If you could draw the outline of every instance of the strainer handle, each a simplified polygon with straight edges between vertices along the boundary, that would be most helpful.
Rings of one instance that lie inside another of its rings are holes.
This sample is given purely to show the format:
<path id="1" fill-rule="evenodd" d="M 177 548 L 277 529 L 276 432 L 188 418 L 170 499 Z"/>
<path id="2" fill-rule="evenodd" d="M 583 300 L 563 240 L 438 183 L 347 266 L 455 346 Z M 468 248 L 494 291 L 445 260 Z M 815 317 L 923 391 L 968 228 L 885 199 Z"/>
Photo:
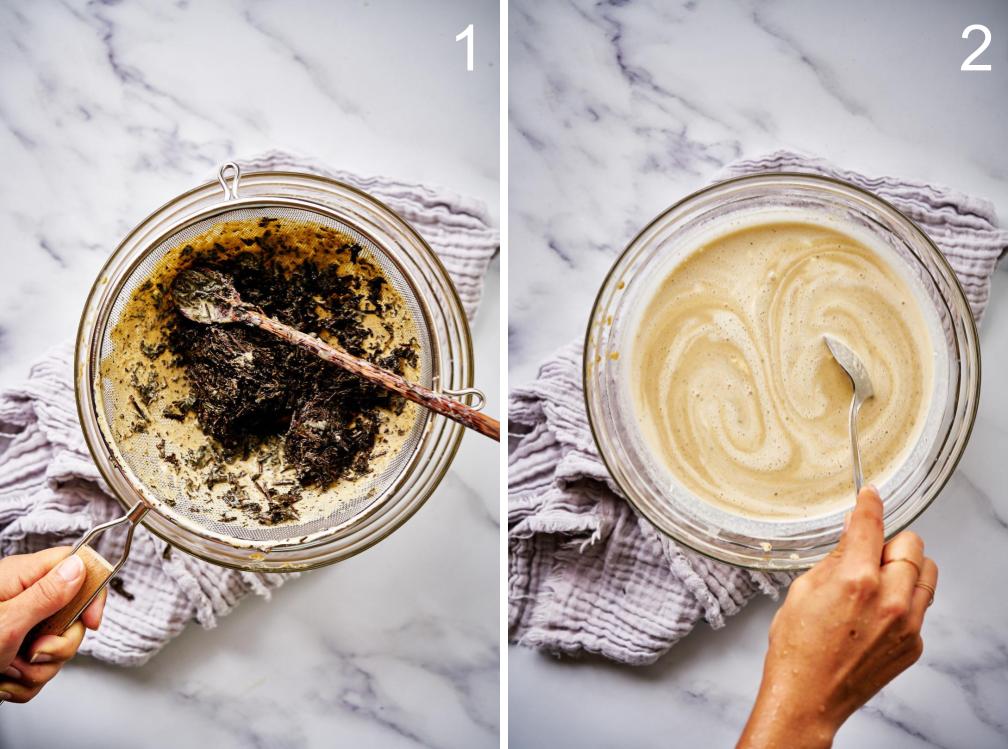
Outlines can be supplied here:
<path id="1" fill-rule="evenodd" d="M 79 555 L 84 563 L 86 573 L 84 582 L 76 595 L 67 605 L 35 627 L 32 638 L 47 634 L 61 635 L 71 626 L 120 569 L 127 559 L 136 526 L 147 512 L 149 507 L 141 501 L 134 505 L 124 516 L 91 528 L 75 545 L 71 552 Z M 122 553 L 114 563 L 109 562 L 88 544 L 105 531 L 123 524 L 129 524 Z"/>

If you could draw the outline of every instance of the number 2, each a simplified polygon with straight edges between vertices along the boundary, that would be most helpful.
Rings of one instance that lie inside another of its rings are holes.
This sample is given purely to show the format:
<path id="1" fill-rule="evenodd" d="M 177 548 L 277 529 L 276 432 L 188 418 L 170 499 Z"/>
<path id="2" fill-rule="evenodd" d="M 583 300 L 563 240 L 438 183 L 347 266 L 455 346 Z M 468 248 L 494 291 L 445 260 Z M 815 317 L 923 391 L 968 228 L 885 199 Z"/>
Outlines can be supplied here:
<path id="1" fill-rule="evenodd" d="M 965 60 L 961 66 L 961 71 L 991 71 L 991 64 L 985 64 L 981 65 L 972 63 L 976 58 L 984 52 L 991 42 L 991 32 L 988 27 L 980 24 L 972 24 L 964 29 L 962 36 L 963 39 L 967 39 L 973 31 L 979 30 L 983 34 L 984 39 L 978 48 L 970 55 Z"/>
<path id="2" fill-rule="evenodd" d="M 466 28 L 455 37 L 456 42 L 466 39 L 467 43 L 467 60 L 466 69 L 471 73 L 474 69 L 474 28 L 471 22 Z"/>

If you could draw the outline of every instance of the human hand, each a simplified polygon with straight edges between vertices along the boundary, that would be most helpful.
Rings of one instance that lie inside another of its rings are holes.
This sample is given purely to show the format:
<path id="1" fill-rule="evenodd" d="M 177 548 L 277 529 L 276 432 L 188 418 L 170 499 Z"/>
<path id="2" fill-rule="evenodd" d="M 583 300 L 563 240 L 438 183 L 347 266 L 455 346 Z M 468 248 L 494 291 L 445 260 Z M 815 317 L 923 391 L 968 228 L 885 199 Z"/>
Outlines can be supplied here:
<path id="1" fill-rule="evenodd" d="M 0 681 L 0 701 L 26 702 L 34 697 L 48 681 L 56 675 L 63 664 L 75 655 L 87 629 L 97 629 L 101 620 L 105 599 L 104 591 L 87 607 L 79 619 L 60 636 L 42 635 L 24 649 L 25 639 L 33 627 L 68 604 L 84 583 L 85 567 L 79 556 L 69 555 L 70 547 L 58 547 L 31 554 L 13 555 L 0 560 Z"/>
<path id="2" fill-rule="evenodd" d="M 920 658 L 923 647 L 920 631 L 926 610 L 932 601 L 938 573 L 936 563 L 923 555 L 923 542 L 914 532 L 904 531 L 884 545 L 882 501 L 874 487 L 862 488 L 844 534 L 835 550 L 794 582 L 771 625 L 763 678 L 753 711 L 740 739 L 738 749 L 787 746 L 797 748 L 828 747 L 841 724 L 880 689 Z"/>

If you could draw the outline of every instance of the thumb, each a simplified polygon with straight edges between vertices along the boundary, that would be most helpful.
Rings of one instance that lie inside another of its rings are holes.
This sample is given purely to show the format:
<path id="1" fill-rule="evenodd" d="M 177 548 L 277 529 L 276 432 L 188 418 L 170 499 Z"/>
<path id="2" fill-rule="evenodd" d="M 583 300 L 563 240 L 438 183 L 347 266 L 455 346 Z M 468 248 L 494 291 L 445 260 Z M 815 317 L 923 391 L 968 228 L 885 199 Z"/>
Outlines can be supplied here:
<path id="1" fill-rule="evenodd" d="M 29 587 L 8 602 L 8 606 L 13 614 L 14 624 L 26 633 L 39 622 L 55 613 L 71 601 L 82 585 L 85 577 L 85 567 L 80 557 L 75 554 L 71 554 Z"/>

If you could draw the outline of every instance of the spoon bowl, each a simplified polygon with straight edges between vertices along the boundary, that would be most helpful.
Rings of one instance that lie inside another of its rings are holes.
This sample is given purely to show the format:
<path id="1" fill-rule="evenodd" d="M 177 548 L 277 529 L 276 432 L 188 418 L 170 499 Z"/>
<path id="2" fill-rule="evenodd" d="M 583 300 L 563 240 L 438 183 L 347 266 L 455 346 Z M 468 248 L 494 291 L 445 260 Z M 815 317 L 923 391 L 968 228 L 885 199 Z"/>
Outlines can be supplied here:
<path id="1" fill-rule="evenodd" d="M 210 268 L 189 268 L 178 273 L 171 287 L 172 297 L 178 310 L 187 318 L 200 324 L 219 324 L 241 322 L 239 310 L 248 306 L 244 304 L 229 278 L 223 274 Z"/>

